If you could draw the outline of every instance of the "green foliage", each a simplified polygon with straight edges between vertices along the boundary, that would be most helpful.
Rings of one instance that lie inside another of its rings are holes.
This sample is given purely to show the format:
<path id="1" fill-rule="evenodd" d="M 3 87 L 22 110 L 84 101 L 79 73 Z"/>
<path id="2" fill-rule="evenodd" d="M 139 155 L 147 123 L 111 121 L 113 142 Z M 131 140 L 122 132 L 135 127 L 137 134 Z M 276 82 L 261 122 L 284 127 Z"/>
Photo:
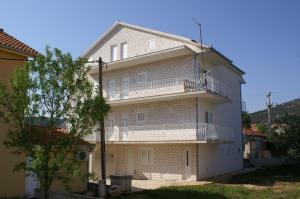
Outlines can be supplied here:
<path id="1" fill-rule="evenodd" d="M 262 123 L 258 123 L 256 126 L 258 132 L 266 133 L 268 130 L 268 128 L 266 124 Z"/>
<path id="2" fill-rule="evenodd" d="M 18 68 L 12 77 L 9 85 L 0 81 L 0 117 L 10 125 L 9 132 L 5 144 L 19 154 L 21 153 L 32 158 L 30 163 L 21 162 L 14 168 L 18 170 L 22 169 L 28 172 L 32 172 L 36 174 L 39 182 L 40 190 L 44 198 L 48 198 L 48 192 L 53 181 L 58 180 L 68 188 L 70 177 L 82 175 L 79 171 L 79 162 L 74 159 L 74 155 L 80 150 L 80 140 L 84 137 L 92 133 L 92 129 L 99 118 L 104 117 L 110 108 L 105 102 L 103 98 L 98 96 L 99 90 L 94 84 L 89 81 L 87 74 L 90 68 L 86 66 L 86 59 L 78 59 L 74 60 L 70 54 L 64 54 L 59 50 L 46 47 L 45 55 L 38 55 L 33 61 L 29 62 L 22 68 Z M 56 125 L 60 119 L 64 119 L 68 125 L 68 132 L 62 136 L 57 136 Z M 35 119 L 48 118 L 49 122 L 43 128 L 31 125 Z"/>
<path id="3" fill-rule="evenodd" d="M 249 114 L 247 113 L 249 112 L 243 111 L 242 112 L 242 122 L 243 128 L 249 129 L 251 126 L 251 119 Z"/>
<path id="4" fill-rule="evenodd" d="M 271 133 L 268 136 L 268 140 L 270 143 L 271 150 L 287 156 L 288 158 L 293 160 L 300 161 L 300 117 L 295 115 L 286 115 L 285 117 L 281 118 L 278 122 L 279 127 L 275 128 L 273 128 Z"/>
<path id="5" fill-rule="evenodd" d="M 296 99 L 271 107 L 271 122 L 272 124 L 275 120 L 285 116 L 287 114 L 291 115 L 295 115 L 300 116 L 300 98 Z M 267 123 L 267 110 L 265 109 L 266 110 L 261 110 L 250 114 L 251 119 L 253 123 Z"/>

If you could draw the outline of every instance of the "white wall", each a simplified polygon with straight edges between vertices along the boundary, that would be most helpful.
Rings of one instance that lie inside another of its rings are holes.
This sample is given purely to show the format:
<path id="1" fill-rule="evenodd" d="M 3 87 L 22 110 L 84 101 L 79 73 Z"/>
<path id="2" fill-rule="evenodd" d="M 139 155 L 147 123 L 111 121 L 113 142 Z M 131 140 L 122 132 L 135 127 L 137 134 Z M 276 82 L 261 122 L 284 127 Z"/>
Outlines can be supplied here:
<path id="1" fill-rule="evenodd" d="M 200 100 L 199 101 L 198 111 L 199 115 L 199 121 L 203 121 L 205 111 L 211 111 L 213 114 L 213 123 L 221 125 L 227 126 L 233 129 L 233 142 L 228 144 L 199 144 L 198 153 L 199 162 L 198 169 L 199 178 L 205 178 L 213 175 L 217 175 L 228 172 L 236 170 L 242 169 L 243 165 L 242 153 L 243 149 L 242 144 L 241 119 L 241 97 L 240 93 L 241 77 L 224 66 L 218 66 L 212 69 L 210 75 L 215 78 L 227 84 L 228 87 L 232 89 L 233 93 L 232 103 L 222 104 L 213 104 L 209 102 Z"/>
<path id="2" fill-rule="evenodd" d="M 91 57 L 95 59 L 101 56 L 104 62 L 110 62 L 110 47 L 113 45 L 117 45 L 118 51 L 118 61 L 120 58 L 120 44 L 123 42 L 127 42 L 128 46 L 128 58 L 144 54 L 155 51 L 159 51 L 165 49 L 176 47 L 183 45 L 183 43 L 178 41 L 173 40 L 168 38 L 159 36 L 155 34 L 152 34 L 125 27 L 119 27 L 109 36 L 102 41 L 98 46 L 98 50 L 95 51 Z M 147 41 L 155 38 L 156 42 L 156 48 L 153 50 L 148 50 Z"/>

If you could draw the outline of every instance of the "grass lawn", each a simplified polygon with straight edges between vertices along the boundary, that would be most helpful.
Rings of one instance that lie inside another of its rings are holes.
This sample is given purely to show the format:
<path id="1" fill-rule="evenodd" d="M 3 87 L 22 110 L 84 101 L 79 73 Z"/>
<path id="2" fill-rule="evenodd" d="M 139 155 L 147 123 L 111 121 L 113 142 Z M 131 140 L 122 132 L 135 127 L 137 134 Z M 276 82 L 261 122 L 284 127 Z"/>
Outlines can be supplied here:
<path id="1" fill-rule="evenodd" d="M 260 199 L 275 198 L 273 199 L 286 198 L 293 199 L 300 198 L 300 165 L 293 165 L 291 166 L 281 166 L 269 168 L 263 168 L 253 172 L 235 176 L 232 178 L 223 182 L 204 185 L 190 186 L 181 186 L 165 187 L 154 190 L 146 190 L 140 193 L 136 193 L 122 196 L 121 198 L 128 199 L 148 199 L 152 198 L 163 199 L 195 198 L 212 199 Z"/>

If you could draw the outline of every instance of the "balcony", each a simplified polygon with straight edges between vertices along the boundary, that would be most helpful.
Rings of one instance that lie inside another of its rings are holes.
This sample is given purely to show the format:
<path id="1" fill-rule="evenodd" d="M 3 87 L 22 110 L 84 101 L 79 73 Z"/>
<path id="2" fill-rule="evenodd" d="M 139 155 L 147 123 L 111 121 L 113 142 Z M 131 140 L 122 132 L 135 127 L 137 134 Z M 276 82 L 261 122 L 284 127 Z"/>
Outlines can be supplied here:
<path id="1" fill-rule="evenodd" d="M 231 128 L 213 124 L 203 123 L 180 123 L 178 124 L 171 124 L 149 125 L 138 126 L 118 127 L 117 126 L 105 128 L 106 136 L 106 141 L 109 143 L 150 143 L 224 143 L 233 141 L 233 131 Z M 93 142 L 97 142 L 100 141 L 100 135 L 99 130 L 95 130 L 93 135 L 87 136 L 85 140 Z"/>
<path id="2" fill-rule="evenodd" d="M 110 85 L 104 94 L 105 97 L 108 103 L 112 105 L 123 105 L 135 103 L 140 103 L 176 99 L 180 98 L 197 97 L 209 100 L 209 101 L 217 103 L 230 103 L 232 98 L 232 90 L 228 86 L 214 78 L 208 75 L 203 74 L 201 75 L 197 75 L 185 76 L 174 78 L 165 79 L 153 81 L 149 81 L 135 84 L 126 84 L 121 87 L 118 87 L 114 85 Z"/>

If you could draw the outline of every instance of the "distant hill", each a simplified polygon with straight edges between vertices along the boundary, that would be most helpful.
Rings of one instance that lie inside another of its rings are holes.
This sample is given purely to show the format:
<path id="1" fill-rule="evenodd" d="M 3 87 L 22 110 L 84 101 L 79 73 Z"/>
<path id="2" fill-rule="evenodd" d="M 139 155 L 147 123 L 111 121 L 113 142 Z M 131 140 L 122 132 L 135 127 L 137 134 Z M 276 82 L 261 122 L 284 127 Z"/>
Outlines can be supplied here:
<path id="1" fill-rule="evenodd" d="M 286 114 L 295 114 L 299 116 L 300 116 L 300 98 L 299 98 L 277 105 L 279 106 L 273 106 L 273 108 L 271 110 L 271 120 L 274 121 L 274 119 L 279 118 L 285 115 Z M 259 111 L 251 113 L 250 112 L 251 122 L 254 123 L 267 123 L 267 109 Z"/>

